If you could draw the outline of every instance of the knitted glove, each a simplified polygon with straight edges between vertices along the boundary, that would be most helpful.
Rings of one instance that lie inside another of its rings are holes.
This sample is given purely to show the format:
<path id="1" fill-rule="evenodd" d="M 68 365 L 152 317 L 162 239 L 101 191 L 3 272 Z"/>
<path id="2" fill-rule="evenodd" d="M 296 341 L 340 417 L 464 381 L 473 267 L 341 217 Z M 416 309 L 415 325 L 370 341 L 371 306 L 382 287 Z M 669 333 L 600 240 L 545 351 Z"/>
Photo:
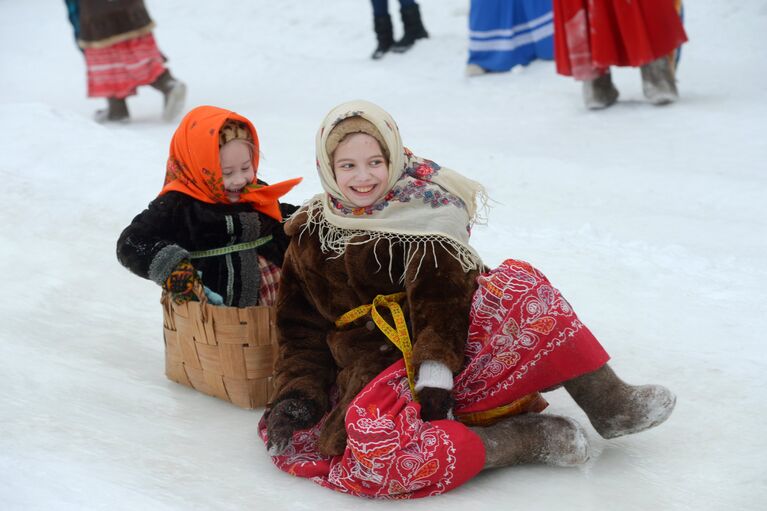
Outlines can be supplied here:
<path id="1" fill-rule="evenodd" d="M 201 281 L 189 259 L 184 259 L 177 265 L 163 283 L 162 287 L 166 292 L 170 293 L 173 300 L 177 305 L 185 303 L 195 298 L 193 290 L 196 283 Z"/>
<path id="2" fill-rule="evenodd" d="M 316 422 L 315 418 L 319 415 L 316 404 L 309 400 L 298 398 L 289 398 L 278 402 L 274 407 L 267 411 L 267 433 L 268 437 L 267 450 L 271 456 L 279 455 L 287 448 L 295 431 L 308 428 Z"/>
<path id="3" fill-rule="evenodd" d="M 421 406 L 421 419 L 425 421 L 433 421 L 447 418 L 454 404 L 454 401 L 449 390 L 432 387 L 423 387 L 418 393 L 418 399 Z"/>

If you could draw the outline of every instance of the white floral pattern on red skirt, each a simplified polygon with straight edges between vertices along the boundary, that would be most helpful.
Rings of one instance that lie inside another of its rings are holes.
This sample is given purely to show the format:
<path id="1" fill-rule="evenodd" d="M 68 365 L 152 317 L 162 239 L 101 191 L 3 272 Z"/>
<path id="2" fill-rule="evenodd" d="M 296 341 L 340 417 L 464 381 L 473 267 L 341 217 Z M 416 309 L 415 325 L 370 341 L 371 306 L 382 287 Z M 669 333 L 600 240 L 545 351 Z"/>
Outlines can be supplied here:
<path id="1" fill-rule="evenodd" d="M 272 459 L 277 467 L 293 475 L 310 478 L 318 484 L 338 491 L 366 497 L 395 499 L 424 497 L 443 493 L 459 486 L 475 476 L 484 466 L 484 447 L 478 436 L 462 423 L 454 420 L 425 422 L 420 419 L 420 405 L 412 399 L 404 363 L 400 360 L 381 373 L 351 403 L 346 416 L 347 446 L 343 456 L 322 456 L 317 450 L 317 440 L 323 423 L 295 434 L 286 452 Z M 568 303 L 541 272 L 525 262 L 508 259 L 497 268 L 481 276 L 473 299 L 464 370 L 454 379 L 455 414 L 479 413 L 511 403 L 528 395 L 597 369 L 606 363 L 609 357 L 592 333 L 581 323 Z M 258 428 L 261 439 L 267 440 L 266 425 L 263 418 Z"/>

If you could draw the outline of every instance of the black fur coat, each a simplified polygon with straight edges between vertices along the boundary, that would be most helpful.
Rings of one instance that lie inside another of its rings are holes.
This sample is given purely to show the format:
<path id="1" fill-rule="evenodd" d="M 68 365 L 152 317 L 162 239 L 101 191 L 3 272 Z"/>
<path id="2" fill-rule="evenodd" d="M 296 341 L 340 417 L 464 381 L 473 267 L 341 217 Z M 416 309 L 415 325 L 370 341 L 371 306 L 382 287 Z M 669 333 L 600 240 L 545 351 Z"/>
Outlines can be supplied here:
<path id="1" fill-rule="evenodd" d="M 259 253 L 277 266 L 281 266 L 289 241 L 280 222 L 254 210 L 250 204 L 208 204 L 178 192 L 169 192 L 156 199 L 124 229 L 117 242 L 117 257 L 120 263 L 135 274 L 161 284 L 180 261 L 189 257 L 190 252 L 218 248 L 255 240 L 271 234 L 274 238 L 266 245 L 225 255 L 195 259 L 191 262 L 202 274 L 203 284 L 223 297 L 225 306 L 244 307 L 257 304 L 260 284 L 260 276 L 257 258 Z M 287 217 L 298 208 L 289 204 L 279 204 L 283 215 Z"/>

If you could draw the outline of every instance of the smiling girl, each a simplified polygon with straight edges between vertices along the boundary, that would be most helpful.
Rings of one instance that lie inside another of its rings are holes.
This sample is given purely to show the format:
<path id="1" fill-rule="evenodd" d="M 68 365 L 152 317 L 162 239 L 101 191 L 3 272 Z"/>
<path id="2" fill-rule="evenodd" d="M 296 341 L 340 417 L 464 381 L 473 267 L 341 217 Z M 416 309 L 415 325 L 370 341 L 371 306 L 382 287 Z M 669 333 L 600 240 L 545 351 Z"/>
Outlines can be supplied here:
<path id="1" fill-rule="evenodd" d="M 481 185 L 428 159 L 418 157 L 403 145 L 395 121 L 383 109 L 367 101 L 352 101 L 330 110 L 316 137 L 317 166 L 324 192 L 313 198 L 286 223 L 286 232 L 292 236 L 285 258 L 277 308 L 279 350 L 274 372 L 275 396 L 258 428 L 277 467 L 338 491 L 370 497 L 391 498 L 421 497 L 443 493 L 467 481 L 482 469 L 529 463 L 574 466 L 589 459 L 589 444 L 584 429 L 571 418 L 539 413 L 547 406 L 539 392 L 562 384 L 603 437 L 611 438 L 648 429 L 666 420 L 676 401 L 671 391 L 659 385 L 631 386 L 620 380 L 607 364 L 608 354 L 543 274 L 526 262 L 508 259 L 495 269 L 486 268 L 468 240 L 484 190 Z"/>
<path id="2" fill-rule="evenodd" d="M 201 278 L 211 303 L 242 307 L 259 304 L 270 305 L 275 301 L 279 274 L 288 240 L 283 229 L 282 218 L 296 210 L 294 206 L 277 201 L 300 181 L 300 177 L 269 186 L 256 179 L 259 159 L 259 145 L 256 130 L 249 120 L 233 112 L 208 105 L 191 110 L 181 122 L 172 139 L 163 189 L 158 197 L 124 229 L 117 243 L 117 259 L 133 273 L 158 283 L 179 303 L 193 299 L 193 284 Z"/>

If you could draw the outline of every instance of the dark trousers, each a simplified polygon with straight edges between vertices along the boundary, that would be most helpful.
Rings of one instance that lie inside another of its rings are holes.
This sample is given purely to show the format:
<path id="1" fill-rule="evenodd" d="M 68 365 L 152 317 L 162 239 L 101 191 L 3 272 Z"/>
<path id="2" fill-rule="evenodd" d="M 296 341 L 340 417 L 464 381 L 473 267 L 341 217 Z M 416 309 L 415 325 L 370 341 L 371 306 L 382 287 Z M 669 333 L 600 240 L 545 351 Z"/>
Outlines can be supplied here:
<path id="1" fill-rule="evenodd" d="M 385 16 L 389 15 L 388 4 L 388 0 L 371 0 L 373 8 L 373 12 L 374 16 Z M 410 6 L 416 4 L 415 0 L 399 0 L 400 6 L 402 8 Z"/>

